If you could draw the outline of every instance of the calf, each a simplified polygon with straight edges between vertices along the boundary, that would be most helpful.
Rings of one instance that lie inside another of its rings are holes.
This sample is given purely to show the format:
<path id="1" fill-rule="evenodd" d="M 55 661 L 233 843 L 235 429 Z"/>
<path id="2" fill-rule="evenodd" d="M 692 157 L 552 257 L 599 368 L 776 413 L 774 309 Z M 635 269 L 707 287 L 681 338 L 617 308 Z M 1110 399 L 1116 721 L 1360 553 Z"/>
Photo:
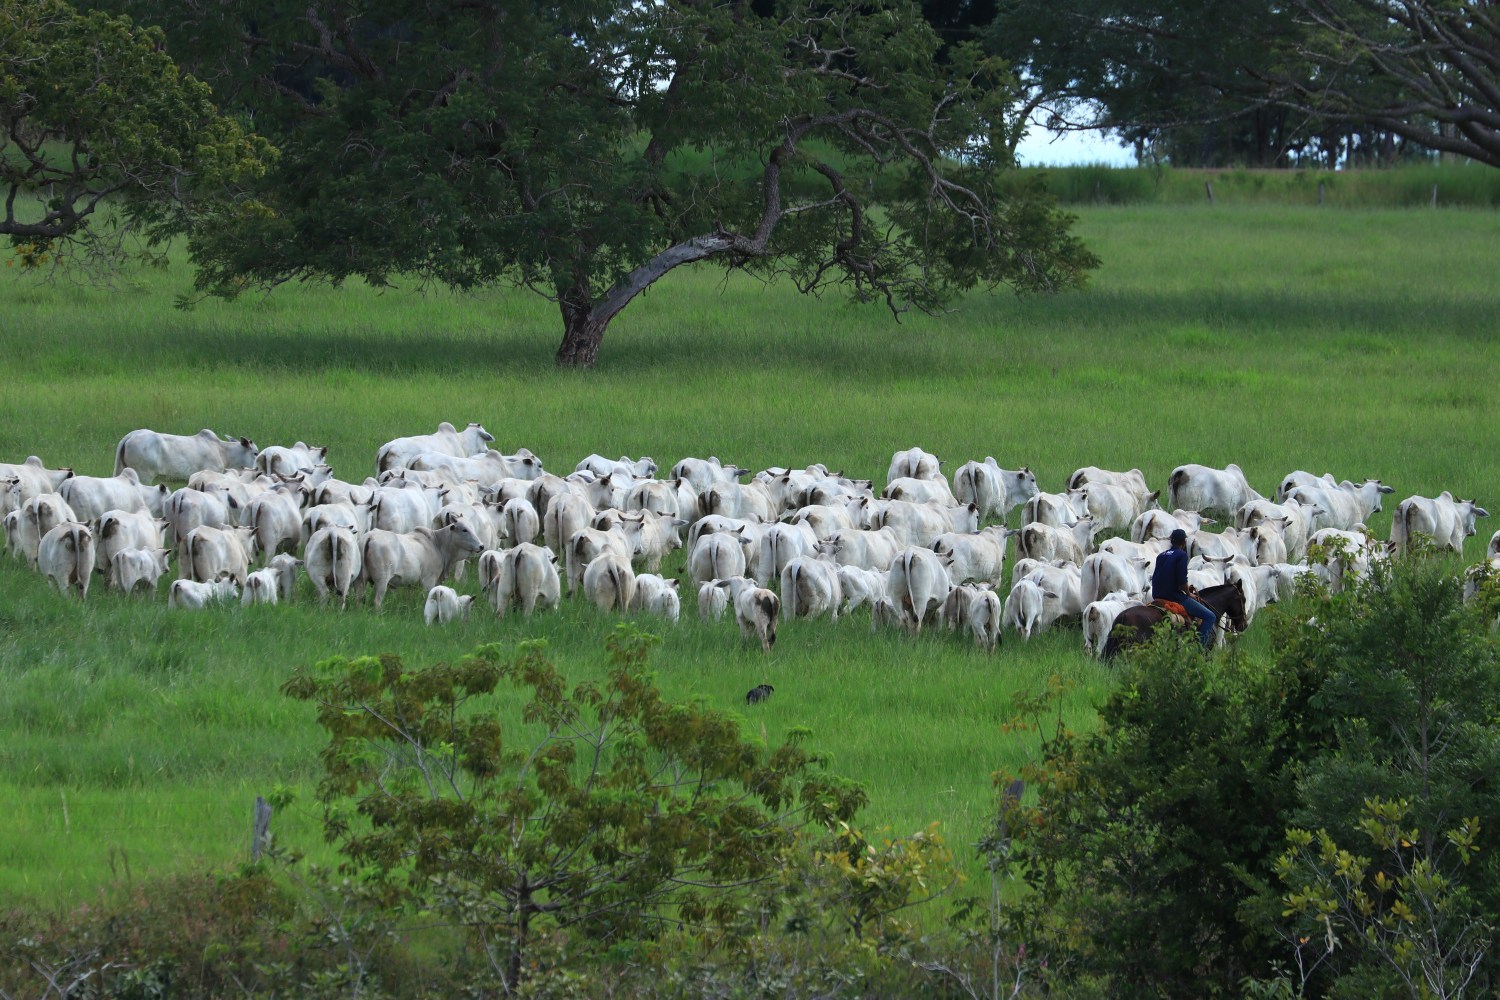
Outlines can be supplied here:
<path id="1" fill-rule="evenodd" d="M 279 604 L 280 593 L 278 586 L 278 574 L 274 569 L 264 568 L 247 574 L 242 593 L 241 602 L 242 606 L 249 606 L 253 604 Z"/>
<path id="2" fill-rule="evenodd" d="M 168 607 L 172 609 L 203 610 L 214 604 L 231 602 L 239 593 L 239 587 L 233 580 L 224 580 L 205 583 L 183 579 L 174 580 L 169 588 Z"/>
<path id="3" fill-rule="evenodd" d="M 141 584 L 145 584 L 148 592 L 155 592 L 160 577 L 167 573 L 169 550 L 165 548 L 143 549 L 130 548 L 116 551 L 110 563 L 108 585 L 126 594 L 132 594 Z"/>
<path id="4" fill-rule="evenodd" d="M 840 589 L 843 596 L 846 614 L 865 604 L 873 606 L 876 601 L 887 596 L 888 573 L 865 569 L 854 566 L 839 566 L 838 571 Z"/>
<path id="5" fill-rule="evenodd" d="M 719 581 L 718 586 L 726 588 L 729 592 L 731 602 L 735 610 L 736 620 L 743 638 L 754 636 L 759 640 L 764 652 L 769 652 L 775 643 L 777 626 L 780 610 L 780 600 L 774 592 L 758 586 L 754 580 L 744 577 L 737 577 L 724 581 Z"/>
<path id="6" fill-rule="evenodd" d="M 1015 584 L 1005 602 L 1003 610 L 1003 623 L 1017 631 L 1026 641 L 1045 627 L 1042 621 L 1047 599 L 1057 596 L 1046 592 L 1034 580 L 1024 579 Z"/>
<path id="7" fill-rule="evenodd" d="M 438 585 L 429 589 L 424 605 L 424 619 L 427 625 L 446 624 L 456 621 L 467 620 L 470 607 L 474 599 L 472 595 L 459 595 L 452 588 L 445 585 Z"/>
<path id="8" fill-rule="evenodd" d="M 636 576 L 636 585 L 631 610 L 642 611 L 662 617 L 675 626 L 680 616 L 679 580 L 673 578 L 669 579 L 653 573 L 643 573 Z"/>

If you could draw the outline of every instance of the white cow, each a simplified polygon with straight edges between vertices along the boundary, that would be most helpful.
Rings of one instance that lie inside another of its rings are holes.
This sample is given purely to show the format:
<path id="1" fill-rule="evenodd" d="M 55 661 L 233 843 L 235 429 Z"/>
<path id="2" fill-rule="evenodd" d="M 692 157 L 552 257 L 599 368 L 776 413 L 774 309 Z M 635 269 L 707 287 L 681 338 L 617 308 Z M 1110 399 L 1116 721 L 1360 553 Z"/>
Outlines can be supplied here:
<path id="1" fill-rule="evenodd" d="M 99 571 L 108 573 L 115 554 L 125 549 L 155 549 L 163 546 L 163 529 L 165 522 L 155 518 L 145 511 L 130 512 L 120 511 L 107 511 L 99 518 L 95 528 L 97 559 L 96 567 Z"/>
<path id="2" fill-rule="evenodd" d="M 513 455 L 506 455 L 493 448 L 488 448 L 478 453 L 462 456 L 440 451 L 428 451 L 412 457 L 407 464 L 408 469 L 419 471 L 445 471 L 462 480 L 472 480 L 482 485 L 492 485 L 506 479 L 533 481 L 543 473 L 542 462 L 529 449 L 523 448 Z"/>
<path id="3" fill-rule="evenodd" d="M 494 439 L 480 424 L 471 422 L 461 433 L 450 422 L 442 421 L 435 433 L 394 439 L 383 444 L 377 451 L 377 471 L 382 473 L 394 469 L 405 468 L 412 459 L 426 451 L 461 457 L 483 454 Z"/>
<path id="4" fill-rule="evenodd" d="M 702 537 L 692 550 L 688 559 L 689 574 L 694 581 L 701 584 L 713 580 L 746 575 L 746 547 L 749 543 L 740 532 L 716 532 Z"/>
<path id="5" fill-rule="evenodd" d="M 784 516 L 785 521 L 795 524 L 807 524 L 819 541 L 830 537 L 839 530 L 858 527 L 846 507 L 836 504 L 829 505 L 820 504 L 804 506 Z"/>
<path id="6" fill-rule="evenodd" d="M 933 479 L 940 475 L 941 462 L 936 456 L 924 451 L 917 446 L 907 450 L 894 453 L 888 470 L 887 483 L 906 477 L 918 479 Z"/>
<path id="7" fill-rule="evenodd" d="M 438 529 L 419 528 L 409 533 L 399 533 L 378 529 L 372 530 L 362 542 L 362 579 L 374 586 L 373 604 L 377 611 L 381 609 L 387 591 L 391 586 L 420 585 L 425 593 L 446 579 L 455 563 L 483 551 L 483 543 L 469 526 L 461 522 Z"/>
<path id="8" fill-rule="evenodd" d="M 81 601 L 86 599 L 95 564 L 95 544 L 91 530 L 82 523 L 71 521 L 53 526 L 39 541 L 37 568 L 42 575 L 53 582 L 61 593 L 68 594 L 76 585 Z"/>
<path id="9" fill-rule="evenodd" d="M 966 631 L 973 637 L 976 646 L 988 652 L 993 652 L 999 643 L 1003 616 L 1003 603 L 998 594 L 988 587 L 961 585 L 951 589 L 943 610 L 943 617 L 950 630 L 958 629 Z"/>
<path id="10" fill-rule="evenodd" d="M 1002 623 L 1014 629 L 1027 641 L 1046 627 L 1042 622 L 1046 602 L 1050 599 L 1055 599 L 1057 595 L 1045 592 L 1038 583 L 1030 579 L 1023 579 L 1014 585 L 1004 603 Z"/>
<path id="11" fill-rule="evenodd" d="M 631 546 L 633 561 L 639 562 L 644 570 L 654 573 L 658 571 L 665 556 L 682 547 L 680 532 L 689 522 L 683 519 L 643 510 L 625 516 L 621 529 Z"/>
<path id="12" fill-rule="evenodd" d="M 427 625 L 446 624 L 467 619 L 474 597 L 470 595 L 460 595 L 450 587 L 438 584 L 429 590 L 424 603 L 424 620 Z"/>
<path id="13" fill-rule="evenodd" d="M 307 572 L 318 594 L 320 604 L 326 605 L 330 591 L 338 596 L 341 610 L 346 607 L 350 591 L 360 576 L 363 565 L 363 557 L 360 536 L 348 526 L 329 524 L 316 530 L 309 538 L 304 551 L 304 560 Z"/>
<path id="14" fill-rule="evenodd" d="M 147 549 L 123 549 L 114 554 L 109 568 L 108 585 L 130 595 L 140 584 L 145 584 L 148 592 L 154 593 L 160 578 L 168 572 L 169 549 L 164 548 Z"/>
<path id="15" fill-rule="evenodd" d="M 1008 530 L 1002 526 L 991 526 L 975 534 L 959 533 L 946 533 L 935 539 L 931 546 L 935 552 L 949 562 L 951 578 L 954 584 L 983 583 L 998 587 L 1003 577 L 1003 568 Z"/>
<path id="16" fill-rule="evenodd" d="M 865 604 L 873 606 L 875 602 L 887 596 L 888 573 L 863 568 L 856 566 L 839 566 L 837 570 L 844 603 L 844 612 L 848 613 Z"/>
<path id="17" fill-rule="evenodd" d="M 1420 535 L 1432 539 L 1439 548 L 1461 553 L 1466 538 L 1476 533 L 1476 518 L 1489 516 L 1487 511 L 1477 506 L 1477 500 L 1456 500 L 1449 491 L 1444 491 L 1438 498 L 1410 497 L 1398 504 L 1392 523 L 1391 540 L 1398 554 L 1404 553 L 1414 538 Z"/>
<path id="18" fill-rule="evenodd" d="M 1123 488 L 1143 501 L 1153 494 L 1141 469 L 1132 469 L 1127 472 L 1118 472 L 1090 466 L 1078 469 L 1068 479 L 1066 489 L 1071 492 L 1092 484 L 1104 484 Z"/>
<path id="19" fill-rule="evenodd" d="M 1250 534 L 1248 555 L 1250 563 L 1254 566 L 1267 566 L 1289 562 L 1289 553 L 1284 534 L 1279 527 L 1271 523 L 1262 523 L 1247 529 Z"/>
<path id="20" fill-rule="evenodd" d="M 46 469 L 39 456 L 28 456 L 24 463 L 14 464 L 0 463 L 0 509 L 6 513 L 18 509 L 27 500 L 38 494 L 56 492 L 63 481 L 74 474 L 71 468 L 52 470 Z"/>
<path id="21" fill-rule="evenodd" d="M 280 591 L 278 585 L 278 573 L 268 567 L 247 574 L 242 592 L 241 602 L 242 606 L 249 606 L 253 604 L 278 604 L 280 599 Z"/>
<path id="22" fill-rule="evenodd" d="M 1170 475 L 1167 488 L 1169 504 L 1172 508 L 1219 515 L 1223 518 L 1232 518 L 1237 510 L 1247 502 L 1264 498 L 1250 486 L 1239 466 L 1231 463 L 1223 470 L 1192 464 L 1178 466 Z"/>
<path id="23" fill-rule="evenodd" d="M 225 580 L 205 583 L 183 579 L 173 580 L 169 590 L 168 605 L 169 609 L 203 610 L 215 604 L 232 602 L 239 595 L 239 587 L 233 580 Z"/>
<path id="24" fill-rule="evenodd" d="M 200 526 L 226 527 L 237 524 L 239 519 L 239 501 L 235 499 L 228 487 L 222 484 L 206 484 L 209 489 L 203 490 L 186 487 L 174 491 L 164 500 L 162 516 L 168 528 L 168 538 L 179 547 L 190 532 Z"/>
<path id="25" fill-rule="evenodd" d="M 780 600 L 773 591 L 759 587 L 754 580 L 743 576 L 717 582 L 720 587 L 727 588 L 742 638 L 754 636 L 759 640 L 764 652 L 769 652 L 776 641 L 777 625 L 780 613 Z"/>
<path id="26" fill-rule="evenodd" d="M 1354 530 L 1356 525 L 1366 523 L 1371 515 L 1382 510 L 1381 496 L 1393 492 L 1391 487 L 1385 486 L 1378 480 L 1370 479 L 1361 484 L 1343 481 L 1335 487 L 1298 486 L 1289 493 L 1287 497 L 1318 508 L 1311 518 L 1313 529 L 1336 528 L 1342 530 Z"/>
<path id="27" fill-rule="evenodd" d="M 1159 493 L 1155 492 L 1143 496 L 1125 487 L 1107 483 L 1087 483 L 1075 490 L 1070 490 L 1067 495 L 1073 507 L 1080 515 L 1089 517 L 1099 525 L 1101 532 L 1128 533 L 1135 519 L 1147 510 L 1155 506 Z"/>
<path id="28" fill-rule="evenodd" d="M 1099 659 L 1103 659 L 1105 647 L 1115 620 L 1123 610 L 1144 603 L 1132 594 L 1122 591 L 1113 591 L 1105 596 L 1090 602 L 1085 606 L 1082 619 L 1082 628 L 1085 653 Z"/>
<path id="29" fill-rule="evenodd" d="M 705 621 L 720 621 L 729 604 L 729 593 L 728 589 L 719 585 L 721 581 L 715 580 L 699 583 L 698 592 L 698 602 L 700 618 Z"/>
<path id="30" fill-rule="evenodd" d="M 938 503 L 911 503 L 894 499 L 875 517 L 873 528 L 893 528 L 907 545 L 924 548 L 930 547 L 939 536 L 948 533 L 972 533 L 977 531 L 979 518 L 977 508 L 972 504 L 951 507 Z"/>
<path id="31" fill-rule="evenodd" d="M 1082 511 L 1074 505 L 1073 498 L 1067 495 L 1039 492 L 1026 501 L 1023 509 L 1022 524 L 1041 524 L 1057 527 L 1066 527 L 1077 523 L 1084 515 Z"/>
<path id="32" fill-rule="evenodd" d="M 205 525 L 192 530 L 184 541 L 179 562 L 179 577 L 199 582 L 211 582 L 228 576 L 242 587 L 249 572 L 254 535 L 252 527 L 218 528 Z"/>
<path id="33" fill-rule="evenodd" d="M 779 574 L 784 615 L 788 618 L 800 616 L 811 617 L 827 614 L 836 622 L 843 599 L 839 566 L 827 560 L 801 556 L 789 560 Z"/>
<path id="34" fill-rule="evenodd" d="M 154 483 L 159 477 L 185 482 L 197 471 L 223 472 L 227 470 L 253 468 L 259 453 L 254 442 L 247 438 L 222 439 L 210 429 L 204 429 L 191 436 L 165 434 L 147 429 L 139 429 L 126 434 L 116 446 L 114 472 L 118 477 L 126 467 L 133 469 L 144 483 Z"/>
<path id="35" fill-rule="evenodd" d="M 36 568 L 40 541 L 47 533 L 60 524 L 82 521 L 60 494 L 44 493 L 29 498 L 20 508 L 17 532 L 19 548 L 29 567 Z"/>
<path id="36" fill-rule="evenodd" d="M 1014 508 L 1023 504 L 1039 491 L 1035 476 L 1028 467 L 1013 471 L 1000 468 L 993 457 L 986 457 L 985 462 L 969 462 L 959 468 L 953 478 L 953 494 L 959 502 L 976 504 L 982 518 L 993 517 L 1004 520 Z"/>
<path id="37" fill-rule="evenodd" d="M 254 529 L 255 539 L 264 565 L 280 552 L 297 550 L 302 536 L 302 512 L 298 495 L 288 489 L 274 489 L 253 498 L 245 510 L 244 523 Z"/>
<path id="38" fill-rule="evenodd" d="M 148 510 L 155 516 L 162 516 L 165 499 L 172 493 L 165 485 L 143 486 L 134 468 L 127 468 L 113 477 L 73 476 L 63 481 L 58 491 L 69 503 L 80 521 L 93 521 L 109 510 L 137 511 Z"/>
<path id="39" fill-rule="evenodd" d="M 1323 511 L 1320 507 L 1304 503 L 1295 497 L 1290 497 L 1278 504 L 1265 500 L 1253 501 L 1236 511 L 1235 526 L 1242 529 L 1264 524 L 1279 530 L 1290 560 L 1299 561 L 1305 558 L 1308 539 L 1314 529 L 1314 517 Z"/>
<path id="40" fill-rule="evenodd" d="M 662 617 L 675 626 L 680 616 L 679 579 L 665 578 L 655 573 L 644 573 L 636 575 L 636 585 L 631 610 L 642 611 Z"/>
<path id="41" fill-rule="evenodd" d="M 529 542 L 501 552 L 490 591 L 491 601 L 497 616 L 503 617 L 510 608 L 519 608 L 525 618 L 529 619 L 538 606 L 555 611 L 560 606 L 561 586 L 555 555 L 548 549 Z"/>
<path id="42" fill-rule="evenodd" d="M 543 519 L 543 536 L 546 546 L 560 556 L 565 555 L 568 541 L 578 531 L 588 527 L 592 519 L 597 512 L 589 501 L 574 494 L 562 494 L 553 498 Z"/>
<path id="43" fill-rule="evenodd" d="M 699 516 L 718 515 L 733 518 L 747 519 L 752 518 L 762 522 L 775 521 L 781 512 L 778 504 L 765 484 L 757 482 L 742 485 L 737 483 L 715 484 L 699 495 Z"/>
<path id="44" fill-rule="evenodd" d="M 952 586 L 950 576 L 942 558 L 930 549 L 911 547 L 900 553 L 891 565 L 888 583 L 888 596 L 897 603 L 904 624 L 912 634 L 919 634 L 923 623 L 929 619 L 941 622 L 943 607 Z"/>
<path id="45" fill-rule="evenodd" d="M 1099 528 L 1091 519 L 1083 519 L 1068 527 L 1059 527 L 1038 523 L 1025 524 L 1017 535 L 1017 556 L 1044 560 L 1064 560 L 1081 565 L 1085 557 L 1093 551 L 1095 534 Z"/>
<path id="46" fill-rule="evenodd" d="M 888 570 L 903 547 L 903 542 L 894 529 L 887 527 L 874 530 L 849 529 L 840 531 L 829 538 L 818 543 L 817 552 L 830 554 L 842 566 L 854 566 L 884 572 Z"/>
<path id="47" fill-rule="evenodd" d="M 327 446 L 311 446 L 302 441 L 298 441 L 291 447 L 272 445 L 261 450 L 255 458 L 254 466 L 261 474 L 288 478 L 311 474 L 326 462 Z"/>
<path id="48" fill-rule="evenodd" d="M 706 460 L 694 458 L 684 458 L 671 468 L 671 476 L 675 479 L 683 479 L 690 483 L 696 493 L 701 494 L 715 484 L 734 482 L 750 474 L 750 470 L 731 465 L 723 465 L 717 457 L 712 456 Z"/>
<path id="49" fill-rule="evenodd" d="M 21 512 L 17 510 L 11 510 L 4 515 L 4 526 L 7 554 L 16 559 L 25 559 L 24 548 L 22 542 L 22 527 Z"/>
<path id="50" fill-rule="evenodd" d="M 500 512 L 499 535 L 502 545 L 509 547 L 525 543 L 534 543 L 541 530 L 541 520 L 536 510 L 528 500 L 519 498 L 506 501 Z"/>
<path id="51" fill-rule="evenodd" d="M 1295 488 L 1301 486 L 1320 488 L 1335 488 L 1339 483 L 1332 474 L 1326 473 L 1320 477 L 1300 470 L 1292 473 L 1282 479 L 1278 485 L 1275 498 L 1277 503 L 1283 503 Z"/>
<path id="52" fill-rule="evenodd" d="M 885 499 L 900 500 L 915 503 L 938 503 L 949 507 L 958 505 L 955 495 L 946 478 L 940 474 L 929 479 L 918 479 L 910 477 L 901 477 L 891 481 L 880 496 Z"/>
<path id="53" fill-rule="evenodd" d="M 1231 528 L 1227 528 L 1220 532 L 1198 531 L 1187 539 L 1187 550 L 1190 557 L 1196 556 L 1237 559 L 1249 562 L 1253 551 L 1253 541 L 1249 530 L 1241 531 Z"/>
<path id="54" fill-rule="evenodd" d="M 430 527 L 445 499 L 445 489 L 428 487 L 410 483 L 382 485 L 374 491 L 368 506 L 370 510 L 370 521 L 372 528 L 397 533 L 408 533 L 420 527 Z"/>
<path id="55" fill-rule="evenodd" d="M 1487 546 L 1486 559 L 1492 559 L 1500 558 L 1500 530 L 1497 530 L 1492 536 Z"/>
<path id="56" fill-rule="evenodd" d="M 583 588 L 587 597 L 602 613 L 618 609 L 622 613 L 628 612 L 634 599 L 635 585 L 635 575 L 628 557 L 622 558 L 617 552 L 605 551 L 590 561 L 584 569 L 582 578 Z"/>
<path id="57" fill-rule="evenodd" d="M 1136 555 L 1124 555 L 1112 552 L 1101 551 L 1089 555 L 1083 562 L 1080 574 L 1080 603 L 1085 606 L 1103 599 L 1112 592 L 1138 593 L 1149 588 L 1154 558 Z"/>
<path id="58" fill-rule="evenodd" d="M 565 569 L 570 593 L 577 593 L 583 586 L 584 575 L 588 565 L 602 554 L 610 551 L 629 563 L 633 555 L 633 546 L 622 532 L 585 528 L 574 533 L 569 541 L 565 563 Z"/>
<path id="59" fill-rule="evenodd" d="M 619 460 L 612 460 L 597 454 L 592 454 L 578 463 L 574 471 L 590 471 L 602 479 L 618 473 L 629 479 L 648 479 L 654 477 L 658 467 L 656 462 L 647 455 L 635 460 L 623 455 Z"/>
<path id="60" fill-rule="evenodd" d="M 778 523 L 769 526 L 761 538 L 756 578 L 764 583 L 771 583 L 781 578 L 782 572 L 793 559 L 814 555 L 819 540 L 815 532 L 806 524 Z"/>
<path id="61" fill-rule="evenodd" d="M 1042 564 L 1033 568 L 1027 578 L 1037 582 L 1049 596 L 1045 602 L 1042 618 L 1042 628 L 1047 628 L 1059 618 L 1080 615 L 1083 607 L 1081 600 L 1081 566 L 1070 563 Z"/>
<path id="62" fill-rule="evenodd" d="M 1131 542 L 1142 543 L 1149 539 L 1158 540 L 1169 539 L 1172 531 L 1180 527 L 1190 536 L 1201 528 L 1202 524 L 1213 524 L 1213 520 L 1204 516 L 1200 512 L 1177 509 L 1169 513 L 1158 509 L 1146 510 L 1132 525 L 1130 537 Z"/>

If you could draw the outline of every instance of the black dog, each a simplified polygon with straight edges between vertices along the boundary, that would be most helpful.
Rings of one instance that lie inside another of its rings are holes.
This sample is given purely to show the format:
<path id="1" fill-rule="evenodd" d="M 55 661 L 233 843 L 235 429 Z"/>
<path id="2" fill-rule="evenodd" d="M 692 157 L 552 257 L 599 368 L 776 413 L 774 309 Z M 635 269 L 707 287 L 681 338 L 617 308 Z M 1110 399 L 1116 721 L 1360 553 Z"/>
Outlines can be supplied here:
<path id="1" fill-rule="evenodd" d="M 747 705 L 754 704 L 764 701 L 770 697 L 774 691 L 774 686 L 767 684 L 760 684 L 746 693 L 745 700 Z"/>

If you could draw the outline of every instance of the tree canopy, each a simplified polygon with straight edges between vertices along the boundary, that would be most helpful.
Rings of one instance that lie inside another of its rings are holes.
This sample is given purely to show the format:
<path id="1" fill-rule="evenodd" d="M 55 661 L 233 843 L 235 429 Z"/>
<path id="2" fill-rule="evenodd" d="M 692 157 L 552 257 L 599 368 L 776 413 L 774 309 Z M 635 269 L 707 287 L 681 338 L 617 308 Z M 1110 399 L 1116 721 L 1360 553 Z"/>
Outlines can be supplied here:
<path id="1" fill-rule="evenodd" d="M 192 241 L 202 288 L 214 294 L 305 278 L 434 281 L 460 288 L 510 282 L 557 301 L 564 327 L 559 363 L 592 366 L 608 323 L 635 295 L 677 266 L 702 260 L 793 280 L 803 292 L 841 286 L 856 300 L 883 302 L 894 312 L 937 309 L 961 291 L 1005 283 L 1029 292 L 1077 286 L 1096 261 L 1069 232 L 1069 221 L 1038 188 L 1002 195 L 995 175 L 1009 165 L 1011 78 L 1005 66 L 966 43 L 944 48 L 915 5 L 903 0 L 851 3 L 656 2 L 626 5 L 587 0 L 545 5 L 484 2 L 268 3 L 254 8 L 141 1 L 132 8 L 167 25 L 172 50 L 276 142 L 283 153 L 249 207 L 208 214 Z"/>
<path id="2" fill-rule="evenodd" d="M 193 207 L 203 198 L 256 176 L 271 159 L 270 146 L 215 109 L 208 86 L 182 73 L 163 50 L 163 33 L 99 11 L 78 12 L 61 0 L 0 0 L 0 181 L 6 192 L 0 231 L 23 249 L 22 261 L 38 264 L 64 248 L 96 258 L 117 259 L 138 235 L 148 241 L 184 230 Z M 118 208 L 107 226 L 99 224 L 106 206 Z"/>

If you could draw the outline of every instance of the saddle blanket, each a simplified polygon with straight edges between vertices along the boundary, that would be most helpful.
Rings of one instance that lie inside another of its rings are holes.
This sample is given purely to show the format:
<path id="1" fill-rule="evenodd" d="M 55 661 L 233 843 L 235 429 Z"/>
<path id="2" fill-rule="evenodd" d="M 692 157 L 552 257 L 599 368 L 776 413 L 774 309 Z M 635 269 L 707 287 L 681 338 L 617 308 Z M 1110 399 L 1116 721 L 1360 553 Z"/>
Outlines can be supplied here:
<path id="1" fill-rule="evenodd" d="M 1186 626 L 1190 620 L 1185 607 L 1179 603 L 1163 600 L 1153 600 L 1150 606 L 1160 609 L 1170 618 L 1174 627 L 1181 628 Z"/>

